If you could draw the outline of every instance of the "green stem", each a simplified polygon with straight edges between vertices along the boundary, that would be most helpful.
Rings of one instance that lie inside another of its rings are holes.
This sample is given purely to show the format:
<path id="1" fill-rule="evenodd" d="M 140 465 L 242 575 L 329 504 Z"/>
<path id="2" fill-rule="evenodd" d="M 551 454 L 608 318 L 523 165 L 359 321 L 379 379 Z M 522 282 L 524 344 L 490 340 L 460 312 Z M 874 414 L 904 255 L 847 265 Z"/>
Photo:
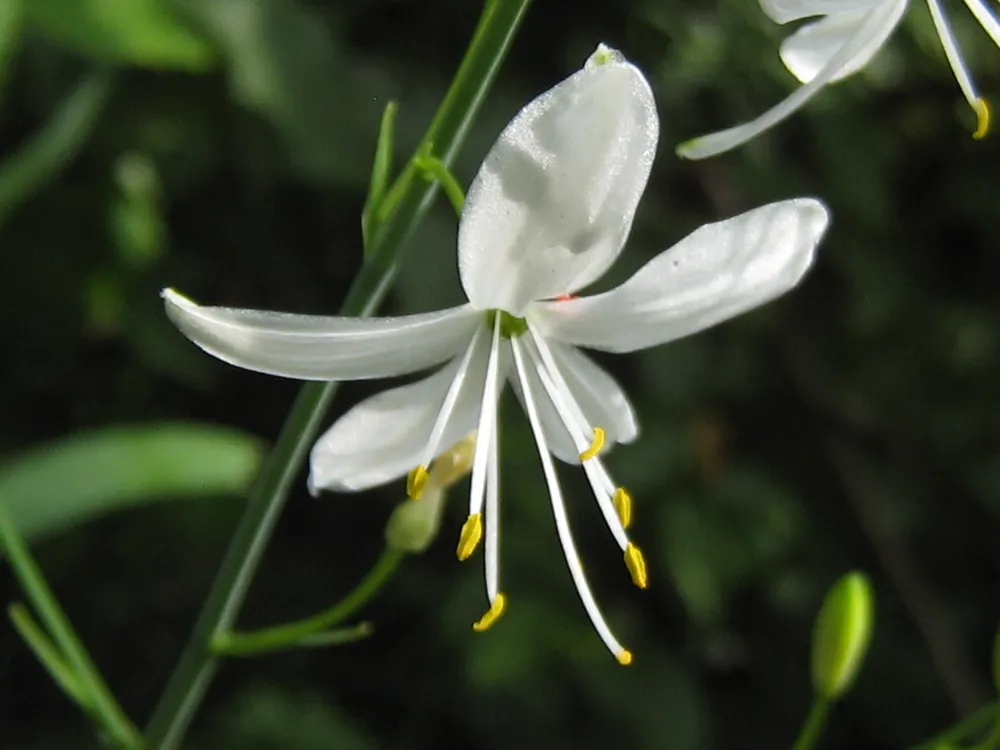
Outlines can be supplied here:
<path id="1" fill-rule="evenodd" d="M 989 733 L 982 742 L 969 749 L 971 750 L 995 750 L 1000 744 L 1000 716 L 994 707 L 993 725 Z"/>
<path id="2" fill-rule="evenodd" d="M 209 649 L 212 637 L 231 628 L 258 566 L 283 504 L 324 418 L 338 384 L 334 383 L 308 383 L 302 387 L 271 454 L 265 461 L 246 508 L 188 642 L 147 727 L 147 740 L 151 750 L 172 750 L 180 744 L 218 666 L 218 658 Z M 435 144 L 442 161 L 449 166 L 454 160 L 510 46 L 531 0 L 488 0 L 461 66 L 423 140 Z M 341 311 L 346 315 L 370 315 L 375 311 L 394 279 L 405 243 L 432 204 L 438 185 L 415 180 L 415 170 L 409 166 L 400 179 L 408 179 L 407 189 L 391 216 L 375 231 L 373 250 L 351 287 Z"/>
<path id="3" fill-rule="evenodd" d="M 49 633 L 64 662 L 75 677 L 77 686 L 84 699 L 84 704 L 92 708 L 92 714 L 101 726 L 121 748 L 140 748 L 143 744 L 141 736 L 119 705 L 80 641 L 37 565 L 7 514 L 5 506 L 0 501 L 0 541 L 12 569 L 28 599 Z"/>
<path id="4" fill-rule="evenodd" d="M 463 189 L 457 179 L 443 162 L 430 154 L 418 154 L 413 161 L 415 166 L 424 173 L 426 178 L 437 181 L 444 191 L 456 214 L 460 217 L 464 208 L 465 196 Z"/>
<path id="5" fill-rule="evenodd" d="M 803 727 L 794 745 L 792 750 L 811 750 L 818 740 L 823 730 L 830 705 L 829 700 L 821 696 L 817 696 L 814 701 Z"/>
<path id="6" fill-rule="evenodd" d="M 984 707 L 943 732 L 909 749 L 912 750 L 932 750 L 942 745 L 952 745 L 976 733 L 984 731 L 997 717 L 1000 708 L 1000 704 L 995 703 Z"/>
<path id="7" fill-rule="evenodd" d="M 355 613 L 376 595 L 396 571 L 402 558 L 402 553 L 387 548 L 364 579 L 341 601 L 329 609 L 304 619 L 252 632 L 238 632 L 220 633 L 213 639 L 212 647 L 215 652 L 224 655 L 247 655 L 275 650 L 297 645 L 307 638 L 324 632 L 341 623 Z"/>
<path id="8" fill-rule="evenodd" d="M 12 624 L 49 674 L 70 698 L 86 711 L 92 714 L 93 707 L 89 697 L 85 692 L 75 674 L 62 655 L 43 630 L 35 621 L 27 607 L 20 603 L 9 605 L 8 612 Z"/>

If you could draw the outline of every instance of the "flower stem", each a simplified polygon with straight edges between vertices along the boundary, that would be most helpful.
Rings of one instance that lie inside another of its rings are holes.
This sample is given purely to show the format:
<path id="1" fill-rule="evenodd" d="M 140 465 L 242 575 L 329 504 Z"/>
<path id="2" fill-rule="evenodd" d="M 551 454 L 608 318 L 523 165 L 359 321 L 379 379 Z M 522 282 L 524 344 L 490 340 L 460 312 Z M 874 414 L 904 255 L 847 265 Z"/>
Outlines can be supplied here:
<path id="1" fill-rule="evenodd" d="M 821 696 L 817 696 L 814 701 L 803 727 L 794 745 L 792 750 L 810 750 L 814 747 L 822 732 L 829 709 L 830 704 L 829 700 Z"/>
<path id="2" fill-rule="evenodd" d="M 377 594 L 397 569 L 403 554 L 387 548 L 363 580 L 342 600 L 327 610 L 300 620 L 252 632 L 226 632 L 217 634 L 212 641 L 212 650 L 221 655 L 250 655 L 300 645 L 310 637 L 323 633 L 341 623 L 361 608 Z"/>
<path id="3" fill-rule="evenodd" d="M 265 461 L 229 547 L 188 642 L 147 727 L 147 740 L 151 750 L 172 750 L 179 746 L 219 664 L 209 645 L 214 636 L 232 627 L 293 481 L 305 459 L 336 389 L 337 383 L 308 383 L 302 387 L 271 454 Z M 473 38 L 458 71 L 422 143 L 433 143 L 443 164 L 452 164 L 509 48 L 531 0 L 488 0 Z M 408 186 L 393 212 L 374 232 L 373 251 L 353 283 L 341 310 L 345 315 L 370 315 L 378 306 L 395 277 L 404 245 L 429 208 L 439 186 L 418 179 L 411 163 L 400 178 Z"/>
<path id="4" fill-rule="evenodd" d="M 68 695 L 90 714 L 118 748 L 142 748 L 142 739 L 138 731 L 125 714 L 101 676 L 48 585 L 40 569 L 8 516 L 4 505 L 0 501 L 0 548 L 6 555 L 12 570 L 51 638 L 46 638 L 42 629 L 17 604 L 12 608 L 11 615 L 15 625 L 28 644 Z"/>
<path id="5" fill-rule="evenodd" d="M 984 707 L 953 726 L 930 739 L 914 746 L 909 750 L 931 750 L 943 746 L 949 746 L 973 735 L 984 731 L 993 721 L 997 720 L 1000 704 L 994 703 Z"/>

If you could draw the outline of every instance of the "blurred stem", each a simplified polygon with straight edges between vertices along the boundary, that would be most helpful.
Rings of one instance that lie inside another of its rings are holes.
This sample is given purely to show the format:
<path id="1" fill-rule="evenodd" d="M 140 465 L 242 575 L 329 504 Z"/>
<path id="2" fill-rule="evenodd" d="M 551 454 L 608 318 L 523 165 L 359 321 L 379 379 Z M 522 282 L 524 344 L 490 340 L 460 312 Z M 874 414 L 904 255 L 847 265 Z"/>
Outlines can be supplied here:
<path id="1" fill-rule="evenodd" d="M 993 708 L 993 725 L 989 733 L 982 742 L 969 749 L 971 750 L 995 750 L 1000 744 L 1000 717 L 995 706 Z"/>
<path id="2" fill-rule="evenodd" d="M 302 387 L 272 452 L 266 459 L 242 517 L 185 649 L 147 728 L 147 741 L 153 750 L 172 750 L 179 746 L 217 668 L 219 658 L 210 651 L 212 637 L 232 627 L 291 486 L 309 451 L 337 387 L 337 383 L 307 383 Z M 489 0 L 462 63 L 422 142 L 435 144 L 442 162 L 451 166 L 511 44 L 531 0 Z M 353 283 L 341 310 L 344 315 L 370 315 L 375 311 L 394 280 L 406 241 L 429 209 L 437 191 L 437 184 L 415 179 L 415 169 L 410 163 L 399 180 L 406 188 L 393 213 L 373 231 L 373 250 Z"/>
<path id="3" fill-rule="evenodd" d="M 338 625 L 355 613 L 375 596 L 390 579 L 397 569 L 402 558 L 402 553 L 387 548 L 361 582 L 341 601 L 327 610 L 300 620 L 252 632 L 219 632 L 212 640 L 212 649 L 219 655 L 249 655 L 302 645 L 315 645 L 307 639 L 320 634 L 327 635 L 326 631 Z M 357 637 L 367 636 L 367 631 Z M 333 642 L 348 642 L 342 639 Z"/>
<path id="4" fill-rule="evenodd" d="M 51 636 L 51 640 L 44 637 L 40 628 L 31 629 L 32 621 L 27 629 L 17 628 L 25 635 L 28 643 L 50 671 L 63 664 L 72 676 L 72 682 L 67 684 L 60 675 L 52 674 L 73 698 L 78 698 L 82 707 L 91 709 L 90 713 L 117 745 L 124 748 L 139 748 L 143 746 L 142 737 L 120 707 L 78 638 L 48 585 L 42 573 L 9 518 L 4 505 L 0 500 L 0 540 L 10 565 L 28 599 Z M 42 655 L 55 657 L 55 661 L 47 661 Z M 16 606 L 11 617 L 17 617 Z M 26 621 L 21 617 L 20 625 Z"/>
<path id="5" fill-rule="evenodd" d="M 24 604 L 18 603 L 9 606 L 8 613 L 13 626 L 54 680 L 73 701 L 90 713 L 93 707 L 75 675 L 64 659 L 62 655 L 40 626 L 36 623 L 29 610 Z"/>
<path id="6" fill-rule="evenodd" d="M 979 710 L 950 728 L 928 740 L 910 748 L 910 750 L 933 750 L 941 746 L 949 746 L 962 740 L 973 734 L 983 731 L 993 722 L 997 721 L 1000 704 L 994 703 Z"/>
<path id="7" fill-rule="evenodd" d="M 802 729 L 794 745 L 792 750 L 811 750 L 818 740 L 823 730 L 830 705 L 830 701 L 826 697 L 816 696 Z"/>
<path id="8" fill-rule="evenodd" d="M 107 73 L 99 72 L 90 75 L 64 100 L 48 122 L 17 152 L 0 162 L 0 226 L 8 215 L 66 166 L 88 139 L 111 92 L 111 79 Z"/>

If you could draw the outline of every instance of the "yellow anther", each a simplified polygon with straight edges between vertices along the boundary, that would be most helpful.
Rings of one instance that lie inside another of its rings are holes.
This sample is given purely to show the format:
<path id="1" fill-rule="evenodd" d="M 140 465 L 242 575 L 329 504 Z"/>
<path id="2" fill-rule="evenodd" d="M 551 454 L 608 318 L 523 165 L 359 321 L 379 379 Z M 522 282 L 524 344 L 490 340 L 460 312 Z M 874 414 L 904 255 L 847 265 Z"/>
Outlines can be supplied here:
<path id="1" fill-rule="evenodd" d="M 616 655 L 616 658 L 619 663 L 624 666 L 628 666 L 632 663 L 633 657 L 632 653 L 628 649 L 624 649 Z"/>
<path id="2" fill-rule="evenodd" d="M 593 427 L 593 437 L 592 442 L 588 448 L 578 455 L 581 461 L 586 461 L 595 457 L 603 447 L 605 440 L 605 433 L 603 429 L 599 427 Z"/>
<path id="3" fill-rule="evenodd" d="M 643 589 L 647 587 L 648 580 L 647 575 L 646 563 L 642 553 L 636 545 L 630 542 L 626 547 L 624 553 L 624 559 L 633 581 L 636 586 Z"/>
<path id="4" fill-rule="evenodd" d="M 477 632 L 482 632 L 488 629 L 502 616 L 506 609 L 506 596 L 502 593 L 498 593 L 491 605 L 490 609 L 480 618 L 480 620 L 473 624 L 473 629 Z"/>
<path id="5" fill-rule="evenodd" d="M 979 140 L 985 137 L 989 131 L 990 123 L 990 110 L 986 101 L 983 97 L 979 97 L 973 102 L 972 107 L 977 117 L 977 128 L 973 135 L 974 139 Z"/>
<path id="6" fill-rule="evenodd" d="M 428 472 L 426 466 L 420 465 L 410 471 L 407 478 L 407 495 L 414 500 L 419 500 L 428 479 Z"/>
<path id="7" fill-rule="evenodd" d="M 482 536 L 482 515 L 478 513 L 469 516 L 464 524 L 460 534 L 460 538 L 457 549 L 458 560 L 463 561 L 469 558 L 475 550 Z"/>
<path id="8" fill-rule="evenodd" d="M 632 499 L 630 494 L 623 487 L 617 488 L 613 497 L 613 504 L 621 522 L 623 527 L 627 529 L 631 525 L 632 519 Z"/>

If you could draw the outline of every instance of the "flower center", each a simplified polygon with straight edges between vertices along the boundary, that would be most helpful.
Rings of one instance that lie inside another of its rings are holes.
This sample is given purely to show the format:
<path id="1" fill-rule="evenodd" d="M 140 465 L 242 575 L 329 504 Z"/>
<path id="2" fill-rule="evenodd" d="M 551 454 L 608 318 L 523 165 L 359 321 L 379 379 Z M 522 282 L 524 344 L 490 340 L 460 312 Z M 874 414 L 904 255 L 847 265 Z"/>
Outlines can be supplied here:
<path id="1" fill-rule="evenodd" d="M 500 334 L 503 338 L 508 339 L 519 337 L 526 332 L 528 327 L 526 319 L 514 316 L 502 310 L 487 310 L 486 316 L 487 324 L 491 331 L 496 324 L 497 315 L 499 319 Z"/>

